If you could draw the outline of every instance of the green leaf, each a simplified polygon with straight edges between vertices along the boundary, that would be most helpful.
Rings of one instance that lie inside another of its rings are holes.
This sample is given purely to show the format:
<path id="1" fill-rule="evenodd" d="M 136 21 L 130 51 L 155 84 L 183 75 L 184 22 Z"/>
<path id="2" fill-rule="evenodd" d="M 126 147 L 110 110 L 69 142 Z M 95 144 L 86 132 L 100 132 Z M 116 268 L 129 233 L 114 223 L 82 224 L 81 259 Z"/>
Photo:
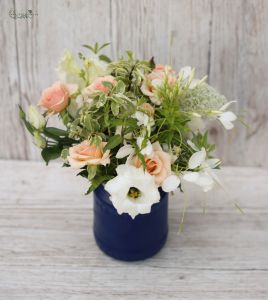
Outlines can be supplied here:
<path id="1" fill-rule="evenodd" d="M 96 165 L 89 165 L 87 166 L 88 178 L 87 176 L 88 180 L 92 180 L 95 176 L 96 175 L 97 167 Z"/>
<path id="2" fill-rule="evenodd" d="M 121 143 L 122 143 L 122 139 L 123 140 L 121 136 L 119 135 L 115 135 L 111 137 L 108 141 L 108 142 L 104 148 L 104 153 L 107 149 L 108 150 L 115 148 L 117 146 Z"/>
<path id="3" fill-rule="evenodd" d="M 85 126 L 88 131 L 92 132 L 94 131 L 93 128 L 91 116 L 87 115 L 85 118 L 84 123 Z"/>
<path id="4" fill-rule="evenodd" d="M 48 147 L 44 148 L 41 152 L 42 157 L 45 161 L 47 165 L 51 159 L 52 160 L 59 158 L 61 155 L 62 147 L 59 147 L 57 144 L 56 146 Z"/>
<path id="5" fill-rule="evenodd" d="M 85 45 L 81 45 L 84 47 L 90 50 L 95 53 L 95 50 L 92 46 L 84 44 Z"/>
<path id="6" fill-rule="evenodd" d="M 124 93 L 126 88 L 126 86 L 123 81 L 119 80 L 121 81 L 118 81 L 118 82 L 114 88 L 114 93 Z"/>
<path id="7" fill-rule="evenodd" d="M 114 119 L 110 121 L 111 126 L 125 126 L 136 127 L 137 125 L 137 120 L 133 118 L 128 118 L 130 119 L 124 119 L 126 120 L 120 119 Z"/>
<path id="8" fill-rule="evenodd" d="M 68 136 L 68 132 L 64 130 L 53 127 L 46 127 L 44 131 L 44 133 L 48 133 L 59 137 L 66 136 Z"/>
<path id="9" fill-rule="evenodd" d="M 117 116 L 119 113 L 119 105 L 117 103 L 113 102 L 111 104 L 111 109 L 114 116 Z"/>
<path id="10" fill-rule="evenodd" d="M 19 116 L 22 120 L 25 126 L 29 132 L 33 135 L 35 134 L 33 133 L 37 130 L 26 120 L 26 115 L 21 106 L 19 104 Z"/>
<path id="11" fill-rule="evenodd" d="M 155 66 L 154 57 L 152 57 L 149 62 L 149 65 L 152 70 L 156 67 Z"/>
<path id="12" fill-rule="evenodd" d="M 103 81 L 102 84 L 104 86 L 110 89 L 113 88 L 113 84 L 112 83 L 107 81 Z"/>
<path id="13" fill-rule="evenodd" d="M 102 183 L 107 181 L 113 178 L 113 176 L 109 175 L 102 175 L 104 176 L 99 176 L 94 178 L 94 179 L 91 180 L 91 185 L 85 194 L 86 195 L 87 195 L 92 192 L 99 187 Z"/>
<path id="14" fill-rule="evenodd" d="M 104 43 L 103 45 L 99 47 L 98 51 L 99 51 L 106 47 L 110 45 L 110 43 Z"/>
<path id="15" fill-rule="evenodd" d="M 99 59 L 108 63 L 112 62 L 111 61 L 111 60 L 108 56 L 104 55 L 100 55 L 99 58 Z"/>
<path id="16" fill-rule="evenodd" d="M 96 106 L 98 108 L 99 108 L 105 105 L 105 104 L 107 100 L 107 97 L 104 93 L 100 95 L 97 101 Z"/>

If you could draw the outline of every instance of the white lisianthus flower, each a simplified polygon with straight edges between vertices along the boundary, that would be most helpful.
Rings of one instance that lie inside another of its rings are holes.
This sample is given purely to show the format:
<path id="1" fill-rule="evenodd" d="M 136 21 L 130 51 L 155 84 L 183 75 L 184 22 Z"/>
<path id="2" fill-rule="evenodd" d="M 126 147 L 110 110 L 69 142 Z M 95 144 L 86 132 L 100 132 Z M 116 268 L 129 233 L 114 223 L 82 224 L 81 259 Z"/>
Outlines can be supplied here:
<path id="1" fill-rule="evenodd" d="M 56 70 L 58 74 L 60 81 L 61 81 L 66 84 L 76 84 L 81 89 L 85 87 L 85 83 L 81 77 L 80 76 L 80 70 L 81 70 L 79 66 L 74 60 L 72 53 L 68 50 L 66 50 L 63 55 L 58 64 Z"/>
<path id="2" fill-rule="evenodd" d="M 186 181 L 194 183 L 202 188 L 204 192 L 206 192 L 210 190 L 214 187 L 215 184 L 215 179 L 217 179 L 216 181 L 219 181 L 214 173 L 213 173 L 212 169 L 213 169 L 220 165 L 221 161 L 218 159 L 207 159 L 207 154 L 204 146 L 200 151 L 197 146 L 190 141 L 186 142 L 196 151 L 190 158 L 188 164 L 189 169 L 195 170 L 193 169 L 199 168 L 199 170 L 197 171 L 189 171 L 184 173 L 183 178 Z"/>
<path id="3" fill-rule="evenodd" d="M 83 97 L 82 95 L 78 95 L 75 99 L 71 99 L 68 107 L 67 108 L 68 113 L 74 118 L 77 116 L 78 112 L 81 108 L 83 106 L 84 100 L 83 102 Z"/>
<path id="4" fill-rule="evenodd" d="M 46 123 L 46 121 L 44 117 L 34 106 L 30 105 L 28 112 L 28 120 L 31 125 L 35 128 L 39 130 L 43 129 Z"/>
<path id="5" fill-rule="evenodd" d="M 227 130 L 229 130 L 233 128 L 234 126 L 232 122 L 234 122 L 237 118 L 237 117 L 234 113 L 230 111 L 226 111 L 226 109 L 233 103 L 237 101 L 230 101 L 223 105 L 219 110 L 220 111 L 216 111 L 212 112 L 214 113 L 216 117 L 221 123 L 225 128 Z"/>
<path id="6" fill-rule="evenodd" d="M 110 195 L 110 199 L 116 209 L 118 214 L 127 213 L 134 219 L 138 214 L 143 214 L 150 213 L 152 205 L 160 201 L 160 194 L 154 182 L 154 177 L 146 172 L 144 172 L 142 168 L 137 168 L 130 165 L 127 164 L 123 165 L 119 165 L 116 170 L 118 175 L 114 178 L 106 183 L 105 189 Z"/>
<path id="7" fill-rule="evenodd" d="M 179 72 L 179 78 L 184 81 L 189 82 L 187 81 L 191 81 L 189 87 L 190 89 L 194 89 L 198 84 L 202 82 L 201 80 L 193 78 L 195 73 L 195 69 L 189 66 L 184 66 L 186 67 L 181 68 Z"/>
<path id="8" fill-rule="evenodd" d="M 97 77 L 101 77 L 109 74 L 108 69 L 108 63 L 105 62 L 99 59 L 98 55 L 92 53 L 87 59 L 87 68 L 88 78 L 90 83 L 96 79 Z"/>
<path id="9" fill-rule="evenodd" d="M 146 155 L 148 156 L 152 154 L 153 150 L 152 143 L 151 145 L 150 141 L 147 141 L 147 145 L 146 143 L 145 147 L 142 147 L 142 144 L 144 140 L 144 137 L 138 137 L 137 140 L 137 144 L 140 150 L 141 154 Z"/>

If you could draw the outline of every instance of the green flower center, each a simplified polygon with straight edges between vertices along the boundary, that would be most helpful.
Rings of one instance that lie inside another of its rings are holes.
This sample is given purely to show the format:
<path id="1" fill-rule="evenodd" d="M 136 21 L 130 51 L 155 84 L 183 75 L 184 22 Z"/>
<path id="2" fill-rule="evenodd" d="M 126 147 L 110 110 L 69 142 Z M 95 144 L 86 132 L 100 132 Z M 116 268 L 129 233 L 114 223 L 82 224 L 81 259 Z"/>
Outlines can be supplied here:
<path id="1" fill-rule="evenodd" d="M 128 192 L 128 197 L 133 198 L 131 199 L 136 199 L 140 197 L 141 195 L 141 191 L 138 189 L 134 187 L 130 187 L 130 188 Z"/>

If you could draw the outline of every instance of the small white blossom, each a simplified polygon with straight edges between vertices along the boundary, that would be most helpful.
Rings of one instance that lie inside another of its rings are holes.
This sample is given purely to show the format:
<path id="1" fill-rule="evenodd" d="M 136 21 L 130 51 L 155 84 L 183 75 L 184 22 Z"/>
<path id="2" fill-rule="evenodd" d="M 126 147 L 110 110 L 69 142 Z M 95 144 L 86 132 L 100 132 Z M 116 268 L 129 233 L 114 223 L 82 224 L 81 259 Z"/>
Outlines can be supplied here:
<path id="1" fill-rule="evenodd" d="M 220 159 L 207 159 L 207 154 L 204 147 L 203 146 L 201 150 L 199 150 L 197 146 L 190 141 L 186 141 L 196 152 L 190 158 L 188 164 L 189 169 L 195 170 L 193 169 L 199 168 L 199 170 L 197 171 L 189 171 L 184 173 L 183 178 L 186 181 L 194 183 L 202 188 L 204 192 L 206 192 L 210 190 L 214 187 L 216 175 L 213 173 L 212 169 L 216 168 L 220 163 Z"/>
<path id="2" fill-rule="evenodd" d="M 216 118 L 220 121 L 225 128 L 225 129 L 229 130 L 233 128 L 234 126 L 232 122 L 234 122 L 237 118 L 237 117 L 234 113 L 230 111 L 226 111 L 226 110 L 230 105 L 232 103 L 236 101 L 230 101 L 222 106 L 219 110 L 219 111 L 214 114 L 216 114 Z"/>

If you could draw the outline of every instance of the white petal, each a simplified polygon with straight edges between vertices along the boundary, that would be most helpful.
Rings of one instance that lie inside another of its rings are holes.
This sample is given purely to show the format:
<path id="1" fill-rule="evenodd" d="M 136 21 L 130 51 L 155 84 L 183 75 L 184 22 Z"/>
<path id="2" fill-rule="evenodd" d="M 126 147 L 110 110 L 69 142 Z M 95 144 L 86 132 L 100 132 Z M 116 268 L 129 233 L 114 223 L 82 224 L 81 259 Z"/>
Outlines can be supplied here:
<path id="1" fill-rule="evenodd" d="M 194 182 L 198 179 L 199 175 L 199 173 L 197 172 L 187 172 L 183 175 L 183 179 L 189 182 Z"/>
<path id="2" fill-rule="evenodd" d="M 194 169 L 202 164 L 205 160 L 206 156 L 206 152 L 204 148 L 202 147 L 201 151 L 199 151 L 193 154 L 190 159 L 188 163 L 188 165 L 190 169 Z"/>
<path id="3" fill-rule="evenodd" d="M 162 187 L 163 191 L 168 192 L 170 192 L 176 190 L 176 189 L 179 185 L 180 184 L 180 180 L 178 176 L 174 175 L 170 175 L 170 176 L 166 178 L 162 184 Z"/>
<path id="4" fill-rule="evenodd" d="M 201 117 L 198 117 L 194 116 L 192 117 L 191 118 L 191 119 L 187 124 L 192 131 L 194 132 L 201 131 L 205 128 L 205 124 Z"/>
<path id="5" fill-rule="evenodd" d="M 142 112 L 138 111 L 135 113 L 135 117 L 138 121 L 138 125 L 140 126 L 142 125 L 147 126 L 149 122 L 149 116 L 146 114 Z"/>
<path id="6" fill-rule="evenodd" d="M 226 129 L 229 130 L 233 128 L 235 126 L 231 123 L 237 119 L 236 115 L 232 112 L 230 111 L 226 111 L 228 112 L 221 113 L 218 118 L 219 120 Z"/>
<path id="7" fill-rule="evenodd" d="M 198 179 L 194 182 L 202 188 L 204 192 L 206 192 L 210 190 L 214 187 L 214 182 L 213 178 L 206 173 L 200 173 Z"/>
<path id="8" fill-rule="evenodd" d="M 71 95 L 75 93 L 76 93 L 76 92 L 78 89 L 78 84 L 67 84 L 66 87 L 68 91 L 69 95 Z"/>
<path id="9" fill-rule="evenodd" d="M 221 107 L 220 110 L 221 111 L 225 111 L 231 104 L 237 102 L 235 101 L 231 101 L 229 102 L 228 102 Z"/>
<path id="10" fill-rule="evenodd" d="M 189 88 L 192 89 L 193 89 L 199 84 L 200 80 L 198 79 L 193 79 L 190 84 Z"/>
<path id="11" fill-rule="evenodd" d="M 205 163 L 208 167 L 213 169 L 218 166 L 220 165 L 221 161 L 220 159 L 215 158 L 213 159 L 207 159 L 205 162 Z"/>
<path id="12" fill-rule="evenodd" d="M 157 87 L 162 85 L 163 81 L 162 79 L 155 79 L 151 81 L 152 86 L 155 88 L 157 88 Z"/>
<path id="13" fill-rule="evenodd" d="M 116 155 L 116 158 L 120 159 L 125 157 L 133 153 L 134 151 L 134 150 L 131 145 L 125 145 L 121 147 L 118 151 Z"/>
<path id="14" fill-rule="evenodd" d="M 141 154 L 146 155 L 148 156 L 152 154 L 153 148 L 151 143 L 149 142 L 151 141 L 147 141 L 147 143 L 145 147 L 143 148 L 142 149 L 141 148 L 142 146 L 142 145 L 144 138 L 142 137 L 138 137 L 137 140 L 137 144 L 139 148 L 140 149 L 141 149 L 141 152 Z"/>
<path id="15" fill-rule="evenodd" d="M 198 149 L 198 148 L 191 140 L 187 140 L 187 144 L 194 150 L 196 151 L 200 151 L 200 149 Z"/>
<path id="16" fill-rule="evenodd" d="M 183 79 L 187 79 L 189 76 L 190 78 L 190 76 L 192 72 L 192 68 L 190 66 L 186 66 L 182 68 L 181 68 L 179 72 L 179 76 Z"/>

